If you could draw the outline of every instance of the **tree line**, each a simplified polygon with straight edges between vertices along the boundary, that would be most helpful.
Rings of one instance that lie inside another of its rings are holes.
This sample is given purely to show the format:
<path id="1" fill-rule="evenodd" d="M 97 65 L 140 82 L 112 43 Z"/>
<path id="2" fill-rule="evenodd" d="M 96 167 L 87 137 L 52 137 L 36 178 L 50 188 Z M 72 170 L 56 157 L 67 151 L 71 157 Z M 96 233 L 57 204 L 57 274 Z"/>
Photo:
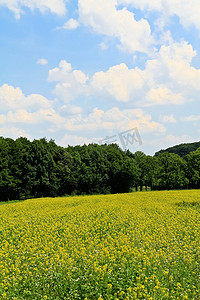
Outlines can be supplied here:
<path id="1" fill-rule="evenodd" d="M 53 140 L 48 141 L 44 138 L 30 142 L 27 138 L 21 137 L 15 140 L 8 138 L 0 137 L 0 200 L 3 201 L 32 198 L 45 197 L 53 197 L 67 195 L 100 194 L 117 193 L 129 192 L 133 190 L 141 190 L 144 188 L 153 190 L 170 189 L 200 188 L 200 148 L 182 157 L 173 153 L 163 152 L 156 156 L 149 156 L 140 151 L 133 153 L 129 151 L 123 151 L 117 144 L 104 145 L 92 144 L 80 146 L 69 146 L 65 148 L 57 145 Z"/>
<path id="2" fill-rule="evenodd" d="M 161 150 L 155 153 L 155 156 L 157 156 L 164 152 L 174 153 L 177 154 L 182 157 L 196 150 L 200 147 L 200 142 L 194 142 L 192 143 L 185 143 L 173 146 L 174 147 L 170 147 L 164 150 Z"/>

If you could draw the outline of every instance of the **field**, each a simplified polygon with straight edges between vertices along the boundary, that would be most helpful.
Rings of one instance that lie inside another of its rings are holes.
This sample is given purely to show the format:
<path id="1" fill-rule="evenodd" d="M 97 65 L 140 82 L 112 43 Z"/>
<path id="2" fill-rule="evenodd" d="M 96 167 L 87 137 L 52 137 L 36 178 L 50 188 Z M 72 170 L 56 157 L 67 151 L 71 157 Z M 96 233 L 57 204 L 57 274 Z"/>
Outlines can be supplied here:
<path id="1" fill-rule="evenodd" d="M 28 200 L 21 202 L 0 205 L 0 299 L 53 299 L 86 299 L 90 300 L 117 299 L 200 299 L 200 190 L 186 191 L 142 192 L 127 194 L 92 196 L 84 196 L 61 198 L 48 198 Z"/>

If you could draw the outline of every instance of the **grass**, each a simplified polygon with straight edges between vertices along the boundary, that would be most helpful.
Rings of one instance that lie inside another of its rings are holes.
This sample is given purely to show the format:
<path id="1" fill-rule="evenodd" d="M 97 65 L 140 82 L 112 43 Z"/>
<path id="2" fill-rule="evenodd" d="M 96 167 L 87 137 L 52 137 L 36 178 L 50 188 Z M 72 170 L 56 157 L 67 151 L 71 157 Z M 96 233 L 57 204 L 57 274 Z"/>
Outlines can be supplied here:
<path id="1" fill-rule="evenodd" d="M 196 189 L 188 191 L 160 191 L 154 192 L 111 195 L 32 199 L 19 202 L 0 205 L 0 299 L 26 300 L 31 299 L 98 299 L 144 299 L 200 299 L 200 236 L 199 232 L 200 226 L 199 210 L 200 194 Z"/>

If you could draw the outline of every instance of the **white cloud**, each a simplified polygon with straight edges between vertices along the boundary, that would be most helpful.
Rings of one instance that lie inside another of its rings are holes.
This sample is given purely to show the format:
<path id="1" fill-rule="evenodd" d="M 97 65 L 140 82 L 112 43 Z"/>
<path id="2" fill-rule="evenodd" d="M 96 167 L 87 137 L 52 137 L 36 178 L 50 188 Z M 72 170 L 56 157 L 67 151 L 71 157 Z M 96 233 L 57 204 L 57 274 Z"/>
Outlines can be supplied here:
<path id="1" fill-rule="evenodd" d="M 200 13 L 200 9 L 199 0 L 192 0 L 188 1 L 178 0 L 171 1 L 173 0 L 150 0 L 152 1 L 146 0 L 117 0 L 117 3 L 127 5 L 127 4 L 131 5 L 135 8 L 137 8 L 143 10 L 158 11 L 162 13 L 163 14 L 170 16 L 176 15 L 180 18 L 180 23 L 185 27 L 192 25 L 196 26 L 196 28 L 200 29 L 200 19 L 199 17 Z"/>
<path id="2" fill-rule="evenodd" d="M 15 139 L 19 137 L 25 137 L 29 139 L 30 140 L 32 139 L 31 135 L 26 132 L 26 130 L 14 127 L 4 126 L 6 127 L 1 127 L 0 130 L 0 136 L 3 136 Z"/>
<path id="3" fill-rule="evenodd" d="M 73 146 L 78 145 L 82 145 L 86 144 L 87 145 L 95 141 L 92 140 L 94 139 L 88 139 L 87 137 L 74 135 L 65 134 L 62 139 L 58 141 L 58 144 L 64 147 L 67 147 L 69 145 Z"/>
<path id="4" fill-rule="evenodd" d="M 59 127 L 61 123 L 62 124 L 64 123 L 65 119 L 60 116 L 54 109 L 41 109 L 35 112 L 29 112 L 26 110 L 22 108 L 22 109 L 17 110 L 14 112 L 9 111 L 7 115 L 7 122 L 10 123 L 16 123 L 33 124 L 37 124 L 47 122 L 51 123 Z"/>
<path id="5" fill-rule="evenodd" d="M 153 138 L 152 136 L 151 140 L 145 140 L 144 143 L 145 143 L 147 147 L 151 148 L 153 144 L 154 149 L 157 148 L 156 152 L 162 149 L 164 149 L 183 143 L 187 143 L 194 142 L 194 138 L 188 135 L 179 135 L 167 134 L 163 134 L 165 135 L 158 137 L 160 138 Z"/>
<path id="6" fill-rule="evenodd" d="M 150 89 L 146 96 L 146 103 L 151 105 L 155 104 L 156 105 L 177 104 L 181 104 L 185 102 L 186 101 L 182 95 L 180 94 L 175 94 L 167 88 L 163 86 L 156 89 L 154 88 Z"/>
<path id="7" fill-rule="evenodd" d="M 189 115 L 191 116 L 182 117 L 182 121 L 189 122 L 193 122 L 200 121 L 200 115 Z"/>
<path id="8" fill-rule="evenodd" d="M 41 127 L 43 131 L 48 123 L 48 130 L 50 130 L 52 125 L 54 129 L 61 128 L 65 122 L 65 118 L 60 115 L 53 107 L 55 103 L 38 94 L 33 94 L 26 96 L 23 93 L 20 88 L 15 88 L 6 84 L 0 87 L 0 102 L 1 110 L 0 121 L 1 127 L 11 129 L 14 123 L 18 129 L 18 133 L 24 132 L 24 128 L 28 125 L 41 126 L 41 124 L 44 124 L 44 128 Z M 12 133 L 7 136 L 14 136 Z M 43 136 L 47 135 L 44 131 Z"/>
<path id="9" fill-rule="evenodd" d="M 65 1 L 63 0 L 17 0 L 0 0 L 0 5 L 7 6 L 8 8 L 9 9 L 14 12 L 16 18 L 19 19 L 22 14 L 24 13 L 23 8 L 23 7 L 27 7 L 32 10 L 38 9 L 43 13 L 47 11 L 49 11 L 52 13 L 59 14 L 57 15 L 62 15 L 66 13 L 66 10 Z"/>
<path id="10" fill-rule="evenodd" d="M 35 110 L 40 108 L 44 108 L 46 109 L 51 107 L 52 105 L 52 101 L 50 101 L 43 96 L 39 94 L 32 94 L 26 97 L 22 92 L 22 91 L 19 87 L 15 88 L 15 87 L 5 84 L 0 87 L 0 103 L 1 111 L 15 110 L 17 109 L 24 108 L 31 109 Z"/>
<path id="11" fill-rule="evenodd" d="M 76 20 L 72 18 L 71 18 L 61 27 L 62 29 L 73 30 L 79 27 L 79 22 Z"/>
<path id="12" fill-rule="evenodd" d="M 143 141 L 143 134 L 149 137 L 153 134 L 162 134 L 166 131 L 165 127 L 161 124 L 152 120 L 152 117 L 140 109 L 128 109 L 120 110 L 117 106 L 107 110 L 103 110 L 96 107 L 89 115 L 85 116 L 81 115 L 77 115 L 76 117 L 67 118 L 65 124 L 63 128 L 67 133 L 64 135 L 63 139 L 59 140 L 59 144 L 66 145 L 70 144 L 71 145 L 80 144 L 97 143 L 102 144 L 105 139 L 109 142 L 114 142 L 122 146 L 119 134 L 124 132 L 128 130 L 133 130 L 136 126 Z M 141 145 L 138 143 L 134 145 L 134 151 L 141 150 Z M 138 150 L 137 146 L 140 148 Z"/>
<path id="13" fill-rule="evenodd" d="M 91 82 L 91 86 L 96 90 L 103 91 L 108 93 L 117 100 L 125 102 L 130 101 L 130 99 L 135 90 L 141 89 L 143 86 L 143 73 L 141 70 L 137 69 L 128 69 L 127 65 L 123 63 L 122 64 L 115 66 L 111 67 L 107 72 L 99 72 L 95 73 L 93 77 Z"/>
<path id="14" fill-rule="evenodd" d="M 108 94 L 116 100 L 122 102 L 133 102 L 139 105 L 163 105 L 174 104 L 176 105 L 191 101 L 196 99 L 200 89 L 200 69 L 196 69 L 190 65 L 196 53 L 190 45 L 185 42 L 180 43 L 173 43 L 168 46 L 162 46 L 159 52 L 155 54 L 154 59 L 147 60 L 145 68 L 142 70 L 138 68 L 130 69 L 124 64 L 111 67 L 108 71 L 95 73 L 91 81 L 91 86 L 97 91 Z"/>
<path id="15" fill-rule="evenodd" d="M 124 63 L 110 67 L 107 71 L 101 71 L 95 73 L 89 77 L 80 70 L 73 70 L 71 64 L 65 61 L 61 61 L 58 67 L 50 70 L 48 80 L 57 82 L 56 87 L 54 91 L 56 95 L 68 103 L 81 95 L 86 96 L 95 96 L 107 100 L 111 99 L 120 102 L 128 102 L 138 106 L 167 105 L 172 104 L 177 105 L 196 100 L 199 94 L 200 88 L 200 70 L 191 66 L 192 60 L 196 53 L 190 45 L 183 41 L 180 43 L 173 43 L 168 46 L 162 46 L 159 52 L 155 53 L 154 58 L 147 60 L 144 69 L 134 68 L 130 68 Z"/>
<path id="16" fill-rule="evenodd" d="M 28 112 L 24 109 L 20 109 L 14 112 L 9 111 L 7 115 L 7 122 L 10 123 L 24 123 L 26 124 L 35 123 L 38 121 L 34 119 L 33 114 Z"/>
<path id="17" fill-rule="evenodd" d="M 107 133 L 113 132 L 113 130 L 120 132 L 126 130 L 136 127 L 142 132 L 150 132 L 154 131 L 159 132 L 165 132 L 165 127 L 161 124 L 152 120 L 152 118 L 150 115 L 146 115 L 141 109 L 128 109 L 120 110 L 117 106 L 105 111 L 96 107 L 86 118 L 81 115 L 76 116 L 70 118 L 66 120 L 65 129 L 70 131 L 81 132 L 89 131 L 92 132 L 99 131 L 103 131 Z"/>
<path id="18" fill-rule="evenodd" d="M 104 51 L 108 49 L 108 45 L 104 42 L 101 42 L 103 43 L 99 43 L 101 44 L 99 45 L 101 50 Z"/>
<path id="19" fill-rule="evenodd" d="M 192 46 L 183 41 L 184 42 L 178 43 L 173 43 L 168 46 L 162 46 L 159 52 L 155 55 L 154 59 L 147 60 L 146 64 L 145 73 L 146 73 L 148 82 L 154 87 L 161 84 L 167 86 L 170 82 L 170 86 L 178 86 L 186 83 L 180 78 L 185 78 L 190 80 L 190 76 L 187 76 L 187 72 L 192 70 L 192 67 L 190 66 L 192 59 L 195 55 L 195 50 L 194 52 Z M 177 70 L 177 65 L 182 66 L 182 70 Z"/>
<path id="20" fill-rule="evenodd" d="M 168 104 L 179 105 L 194 100 L 198 97 L 200 89 L 200 70 L 191 66 L 192 60 L 196 53 L 190 45 L 183 41 L 180 43 L 173 43 L 168 46 L 162 46 L 159 52 L 155 53 L 154 58 L 147 60 L 143 71 L 137 67 L 131 69 L 124 63 L 110 67 L 107 71 L 101 71 L 95 73 L 89 77 L 81 70 L 73 70 L 71 64 L 65 61 L 61 61 L 58 67 L 50 70 L 48 80 L 57 82 L 56 87 L 54 91 L 57 96 L 67 102 L 74 100 L 81 95 L 88 96 L 94 95 L 104 99 L 113 99 L 119 102 L 128 102 L 138 106 L 163 105 L 170 105 Z"/>
<path id="21" fill-rule="evenodd" d="M 64 105 L 59 108 L 58 103 L 50 101 L 41 95 L 31 95 L 25 96 L 20 88 L 15 88 L 4 84 L 0 89 L 0 105 L 2 105 L 2 112 L 0 116 L 0 123 L 1 125 L 0 134 L 14 138 L 21 136 L 27 136 L 30 140 L 30 133 L 36 132 L 36 136 L 55 136 L 63 133 L 63 138 L 59 140 L 59 144 L 67 145 L 68 144 L 82 144 L 92 142 L 98 142 L 106 136 L 116 134 L 137 127 L 141 135 L 151 133 L 163 133 L 166 129 L 162 124 L 153 120 L 151 116 L 140 109 L 120 109 L 117 107 L 105 110 L 96 107 L 88 114 L 81 108 L 77 106 L 69 104 Z M 70 70 L 69 64 L 65 67 Z M 58 77 L 61 75 L 56 73 Z M 35 133 L 32 135 L 35 137 Z"/>
<path id="22" fill-rule="evenodd" d="M 162 46 L 160 50 L 153 59 L 147 60 L 145 68 L 142 70 L 136 67 L 135 69 L 130 69 L 124 64 L 110 68 L 107 72 L 99 72 L 93 75 L 92 85 L 97 90 L 101 90 L 105 91 L 118 101 L 131 102 L 131 101 L 140 105 L 156 105 L 179 104 L 194 100 L 196 99 L 200 89 L 200 70 L 191 66 L 192 59 L 196 54 L 191 45 L 189 45 L 186 42 L 174 43 L 168 46 Z"/>
<path id="23" fill-rule="evenodd" d="M 153 1 L 143 0 L 138 1 L 136 0 L 117 0 L 117 4 L 120 5 L 122 4 L 131 5 L 142 10 L 148 9 L 155 10 L 159 10 L 159 11 L 163 9 L 163 5 L 164 5 L 162 0 L 151 0 Z M 168 2 L 167 0 L 164 2 Z"/>
<path id="24" fill-rule="evenodd" d="M 37 60 L 37 64 L 41 65 L 45 65 L 48 64 L 48 60 L 43 58 Z"/>
<path id="25" fill-rule="evenodd" d="M 6 116 L 2 114 L 0 116 L 0 124 L 4 124 L 6 120 Z"/>
<path id="26" fill-rule="evenodd" d="M 163 115 L 159 117 L 160 121 L 164 123 L 176 123 L 177 122 L 174 116 L 172 115 Z"/>
<path id="27" fill-rule="evenodd" d="M 63 105 L 59 110 L 60 114 L 64 116 L 73 115 L 81 114 L 83 110 L 82 109 L 81 107 L 69 104 L 65 105 Z"/>
<path id="28" fill-rule="evenodd" d="M 8 109 L 6 108 L 13 109 L 14 109 L 20 106 L 22 102 L 23 104 L 25 99 L 25 98 L 20 88 L 15 88 L 6 84 L 4 84 L 4 85 L 0 87 L 0 102 L 1 110 Z"/>
<path id="29" fill-rule="evenodd" d="M 48 81 L 53 82 L 59 82 L 56 86 L 54 93 L 59 97 L 68 102 L 79 96 L 81 94 L 83 94 L 87 92 L 87 83 L 88 77 L 80 70 L 72 70 L 71 64 L 63 60 L 59 63 L 59 67 L 53 69 L 49 71 Z"/>
<path id="30" fill-rule="evenodd" d="M 150 26 L 147 20 L 142 19 L 138 21 L 134 18 L 134 14 L 125 8 L 121 9 L 116 9 L 117 1 L 115 0 L 79 0 L 79 14 L 80 22 L 85 25 L 93 28 L 96 33 L 101 34 L 115 38 L 119 39 L 121 47 L 125 50 L 132 53 L 137 51 L 145 53 L 150 53 L 150 47 L 154 42 L 152 37 L 151 32 Z"/>

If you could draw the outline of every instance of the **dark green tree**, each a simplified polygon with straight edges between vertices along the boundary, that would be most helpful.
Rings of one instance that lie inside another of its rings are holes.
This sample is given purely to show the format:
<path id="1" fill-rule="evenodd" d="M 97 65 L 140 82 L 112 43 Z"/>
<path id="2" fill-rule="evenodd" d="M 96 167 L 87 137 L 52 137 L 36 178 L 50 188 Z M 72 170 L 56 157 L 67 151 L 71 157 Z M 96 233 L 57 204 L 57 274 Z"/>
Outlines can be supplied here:
<path id="1" fill-rule="evenodd" d="M 184 158 L 185 161 L 187 165 L 186 168 L 186 175 L 189 181 L 188 183 L 188 187 L 191 188 L 200 188 L 200 148 L 199 148 L 195 151 L 191 152 L 187 155 Z"/>
<path id="2" fill-rule="evenodd" d="M 161 189 L 168 189 L 166 190 L 174 189 L 178 189 L 182 188 L 186 186 L 188 182 L 188 180 L 185 173 L 186 164 L 184 160 L 178 155 L 173 153 L 164 152 L 158 156 L 158 164 L 159 162 L 158 169 L 158 188 Z"/>

